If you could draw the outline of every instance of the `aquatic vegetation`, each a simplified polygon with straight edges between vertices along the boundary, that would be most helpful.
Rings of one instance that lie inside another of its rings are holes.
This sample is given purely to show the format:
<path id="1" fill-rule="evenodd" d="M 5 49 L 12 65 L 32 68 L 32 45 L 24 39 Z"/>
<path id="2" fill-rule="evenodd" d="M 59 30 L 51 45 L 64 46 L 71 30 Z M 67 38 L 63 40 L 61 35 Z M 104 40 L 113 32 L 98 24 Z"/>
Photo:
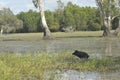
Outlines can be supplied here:
<path id="1" fill-rule="evenodd" d="M 120 57 L 116 58 L 111 57 L 97 58 L 84 59 L 80 59 L 74 56 L 72 56 L 70 52 L 59 53 L 53 54 L 42 52 L 43 53 L 32 55 L 34 54 L 23 55 L 25 56 L 20 56 L 13 54 L 1 55 L 0 58 L 0 79 L 3 80 L 19 80 L 21 79 L 26 80 L 30 78 L 34 78 L 40 80 L 44 80 L 44 75 L 47 71 L 56 70 L 70 70 L 87 71 L 96 71 L 103 72 L 114 71 L 120 69 Z"/>

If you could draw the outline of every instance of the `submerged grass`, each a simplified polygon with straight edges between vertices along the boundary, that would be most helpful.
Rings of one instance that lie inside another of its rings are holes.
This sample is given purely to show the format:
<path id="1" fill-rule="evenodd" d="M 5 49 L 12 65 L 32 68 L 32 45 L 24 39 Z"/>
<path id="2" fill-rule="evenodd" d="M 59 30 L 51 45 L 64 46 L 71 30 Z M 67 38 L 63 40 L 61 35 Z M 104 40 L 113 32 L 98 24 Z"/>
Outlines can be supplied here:
<path id="1" fill-rule="evenodd" d="M 17 56 L 13 54 L 5 55 L 1 55 L 0 58 L 0 79 L 3 80 L 29 80 L 29 78 L 34 78 L 40 80 L 45 80 L 44 77 L 44 76 L 47 71 L 56 70 L 68 70 L 70 69 L 82 71 L 98 71 L 102 72 L 113 71 L 118 70 L 120 67 L 120 58 L 109 58 L 111 57 L 106 58 L 102 58 L 96 59 L 98 58 L 90 59 L 82 59 L 76 58 L 76 57 L 71 55 L 71 53 L 67 52 L 66 53 L 52 54 L 46 53 L 42 53 L 35 55 L 31 55 L 21 56 Z"/>

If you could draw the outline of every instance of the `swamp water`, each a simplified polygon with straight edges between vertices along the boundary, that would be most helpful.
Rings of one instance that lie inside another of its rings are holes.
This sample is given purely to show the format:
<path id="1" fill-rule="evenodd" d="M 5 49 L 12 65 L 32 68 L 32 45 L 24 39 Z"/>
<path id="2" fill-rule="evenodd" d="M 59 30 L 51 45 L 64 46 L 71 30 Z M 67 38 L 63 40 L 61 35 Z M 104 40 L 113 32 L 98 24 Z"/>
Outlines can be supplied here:
<path id="1" fill-rule="evenodd" d="M 22 54 L 22 53 L 24 54 L 28 52 L 29 54 L 29 52 L 36 53 L 44 52 L 53 53 L 58 53 L 68 51 L 72 53 L 75 49 L 76 50 L 84 51 L 91 54 L 91 56 L 99 57 L 106 56 L 120 56 L 120 39 L 118 38 L 112 38 L 108 39 L 93 37 L 90 37 L 86 38 L 65 38 L 56 40 L 48 41 L 44 40 L 36 41 L 0 41 L 0 51 L 1 55 L 3 53 L 15 53 Z"/>
<path id="2" fill-rule="evenodd" d="M 68 51 L 72 53 L 75 50 L 79 50 L 84 51 L 90 54 L 91 58 L 94 57 L 98 57 L 98 58 L 106 56 L 111 56 L 116 57 L 120 56 L 120 39 L 118 38 L 113 38 L 107 39 L 103 38 L 90 37 L 86 38 L 65 38 L 56 40 L 48 41 L 40 40 L 42 41 L 0 41 L 0 53 L 2 54 L 12 52 L 10 53 L 14 53 L 18 55 L 23 55 L 30 52 L 33 53 L 37 54 L 44 51 L 52 54 L 59 53 L 63 52 Z M 75 70 L 70 70 L 66 71 L 58 71 L 50 72 L 46 73 L 46 78 L 51 76 L 53 74 L 55 75 L 53 76 L 55 80 L 120 80 L 120 71 L 108 73 L 90 72 L 79 72 Z M 36 80 L 38 79 L 34 79 L 32 80 Z"/>

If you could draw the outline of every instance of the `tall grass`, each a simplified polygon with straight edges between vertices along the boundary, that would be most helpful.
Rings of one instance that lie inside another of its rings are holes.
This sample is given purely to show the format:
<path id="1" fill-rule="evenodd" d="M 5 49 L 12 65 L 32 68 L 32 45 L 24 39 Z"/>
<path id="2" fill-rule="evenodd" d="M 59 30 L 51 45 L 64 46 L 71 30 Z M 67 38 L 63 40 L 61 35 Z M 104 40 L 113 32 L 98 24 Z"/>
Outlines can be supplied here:
<path id="1" fill-rule="evenodd" d="M 0 80 L 25 80 L 23 79 L 27 80 L 29 78 L 35 78 L 39 80 L 45 80 L 44 77 L 44 76 L 47 71 L 56 70 L 67 70 L 71 69 L 81 71 L 101 71 L 99 72 L 109 71 L 118 70 L 120 67 L 120 58 L 103 58 L 95 59 L 97 58 L 91 59 L 82 59 L 76 58 L 76 57 L 71 55 L 71 53 L 67 52 L 55 54 L 44 53 L 44 52 L 36 55 L 32 55 L 21 56 L 17 56 L 13 54 L 5 55 L 1 55 L 0 58 Z"/>

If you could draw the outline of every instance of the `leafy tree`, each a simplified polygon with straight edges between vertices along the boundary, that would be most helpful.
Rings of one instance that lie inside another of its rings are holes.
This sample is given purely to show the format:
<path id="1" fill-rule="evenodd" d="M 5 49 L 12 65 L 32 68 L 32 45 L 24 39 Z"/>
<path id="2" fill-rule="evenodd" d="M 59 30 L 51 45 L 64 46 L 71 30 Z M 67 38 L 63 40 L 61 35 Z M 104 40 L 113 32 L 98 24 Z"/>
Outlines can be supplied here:
<path id="1" fill-rule="evenodd" d="M 75 21 L 73 13 L 73 8 L 74 10 L 73 6 L 75 6 L 71 3 L 73 2 L 68 2 L 67 6 L 64 8 L 63 17 L 63 19 L 61 23 L 62 24 L 61 29 L 65 29 L 63 30 L 67 29 L 65 30 L 71 30 L 75 29 L 76 25 L 75 27 Z"/>
<path id="2" fill-rule="evenodd" d="M 17 18 L 12 12 L 9 8 L 4 8 L 4 9 L 0 11 L 0 23 L 1 29 L 1 33 L 4 32 L 4 33 L 17 32 L 17 30 L 21 29 L 23 26 L 23 22 L 21 20 L 17 19 Z"/>
<path id="3" fill-rule="evenodd" d="M 101 12 L 103 20 L 103 30 L 104 28 L 103 36 L 110 36 L 111 35 L 110 31 L 111 27 L 111 23 L 112 21 L 116 16 L 117 15 L 117 16 L 120 15 L 120 9 L 119 11 L 120 7 L 119 1 L 120 2 L 119 0 L 96 0 L 96 2 Z M 115 4 L 118 3 L 118 5 Z M 117 11 L 117 14 L 116 13 Z"/>
<path id="4" fill-rule="evenodd" d="M 61 0 L 57 0 L 57 7 L 56 11 L 57 19 L 60 27 L 60 31 L 62 29 L 64 21 L 64 17 L 63 13 L 64 11 L 64 7 L 65 7 L 63 2 Z"/>
<path id="5" fill-rule="evenodd" d="M 21 32 L 38 32 L 38 25 L 41 25 L 39 24 L 41 23 L 38 24 L 38 22 L 40 18 L 39 13 L 35 11 L 31 10 L 27 11 L 29 12 L 22 12 L 18 14 L 17 13 L 17 17 L 23 21 L 23 30 L 22 28 Z"/>
<path id="6" fill-rule="evenodd" d="M 90 30 L 101 30 L 101 26 L 102 22 L 100 13 L 96 8 L 92 7 L 81 7 L 77 5 L 72 3 L 73 2 L 67 2 L 69 3 L 65 6 L 61 6 L 64 4 L 60 1 L 62 0 L 58 0 L 58 8 L 54 11 L 47 10 L 45 11 L 47 24 L 49 27 L 50 31 L 54 32 L 59 31 L 73 31 Z M 22 12 L 17 15 L 17 17 L 23 21 L 23 28 L 19 31 L 24 32 L 37 32 L 41 31 L 43 32 L 44 30 L 42 26 L 41 16 L 38 14 L 40 13 L 32 10 L 27 11 L 29 12 Z"/>
<path id="7" fill-rule="evenodd" d="M 101 30 L 101 26 L 97 23 L 91 22 L 91 21 L 87 24 L 90 24 L 88 26 L 88 30 L 93 31 Z"/>
<path id="8" fill-rule="evenodd" d="M 89 26 L 94 24 L 93 23 L 97 24 L 97 26 L 93 25 L 95 26 L 93 28 L 97 30 L 99 29 L 100 31 L 101 27 L 101 23 L 100 19 L 101 21 L 100 17 L 101 18 L 99 14 L 98 16 L 97 9 L 96 8 L 88 7 L 81 7 L 77 5 L 73 4 L 71 3 L 73 2 L 68 2 L 67 6 L 65 6 L 64 11 L 64 15 L 63 13 L 64 17 L 63 16 L 64 23 L 62 24 L 63 26 L 61 27 L 66 28 L 71 27 L 75 30 L 77 31 L 84 30 L 92 30 L 88 28 L 88 26 L 91 27 Z M 91 25 L 89 21 L 93 22 L 91 23 Z"/>
<path id="9" fill-rule="evenodd" d="M 65 23 L 65 27 L 72 27 L 70 26 L 74 27 L 75 24 L 74 17 L 69 8 L 67 9 L 65 9 L 64 14 L 65 20 L 64 18 Z"/>
<path id="10" fill-rule="evenodd" d="M 54 12 L 52 12 L 48 10 L 46 11 L 45 12 L 46 16 L 46 20 L 48 24 L 49 28 L 52 32 L 59 31 L 59 21 L 60 20 L 56 19 L 55 18 Z M 58 16 L 57 17 L 58 19 Z"/>
<path id="11" fill-rule="evenodd" d="M 89 11 L 89 15 L 92 15 L 90 16 L 89 16 L 89 20 L 87 22 L 88 27 L 87 28 L 88 30 L 93 31 L 101 30 L 102 23 L 101 20 L 102 20 L 100 14 L 101 13 L 97 10 L 93 8 L 94 10 L 91 9 L 92 11 L 93 12 Z M 89 10 L 90 10 L 90 9 L 89 8 Z M 94 15 L 93 16 L 93 14 L 94 14 Z"/>

